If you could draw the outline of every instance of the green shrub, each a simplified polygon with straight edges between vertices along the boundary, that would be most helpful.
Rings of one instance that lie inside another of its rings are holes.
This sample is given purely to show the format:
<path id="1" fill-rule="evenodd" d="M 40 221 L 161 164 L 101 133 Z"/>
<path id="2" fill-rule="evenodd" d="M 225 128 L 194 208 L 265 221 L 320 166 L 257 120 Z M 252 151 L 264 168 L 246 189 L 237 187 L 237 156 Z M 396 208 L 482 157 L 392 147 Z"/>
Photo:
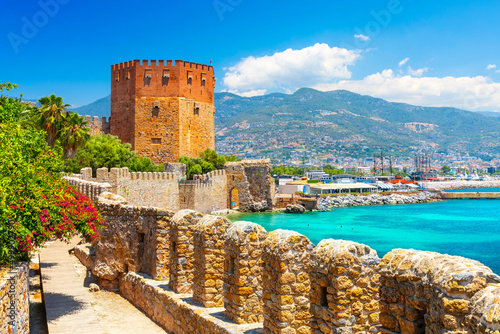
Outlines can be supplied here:
<path id="1" fill-rule="evenodd" d="M 67 240 L 78 234 L 82 234 L 86 237 L 93 239 L 98 237 L 97 230 L 101 228 L 102 220 L 92 203 L 87 197 L 79 193 L 65 182 L 61 180 L 62 157 L 47 146 L 44 132 L 24 129 L 19 124 L 0 124 L 0 264 L 5 264 L 28 260 L 30 251 L 36 247 L 53 238 Z"/>
<path id="2" fill-rule="evenodd" d="M 131 145 L 127 143 L 123 145 L 118 137 L 107 134 L 92 135 L 84 146 L 78 150 L 74 159 L 66 160 L 65 170 L 69 172 L 79 173 L 81 168 L 91 167 L 94 175 L 97 169 L 102 167 L 113 168 L 117 168 L 128 167 L 131 172 L 163 172 L 163 165 L 155 165 L 153 161 L 147 157 L 141 157 L 135 152 L 131 150 Z"/>

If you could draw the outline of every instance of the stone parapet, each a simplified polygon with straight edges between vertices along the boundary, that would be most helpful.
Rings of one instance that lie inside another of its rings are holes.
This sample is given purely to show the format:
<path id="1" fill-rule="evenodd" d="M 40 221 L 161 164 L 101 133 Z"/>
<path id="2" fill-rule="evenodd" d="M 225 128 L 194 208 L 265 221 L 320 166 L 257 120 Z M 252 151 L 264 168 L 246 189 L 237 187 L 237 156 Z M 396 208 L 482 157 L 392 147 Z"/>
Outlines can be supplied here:
<path id="1" fill-rule="evenodd" d="M 224 304 L 226 316 L 237 323 L 254 323 L 263 321 L 262 310 L 262 248 L 261 244 L 267 236 L 267 232 L 264 228 L 257 224 L 249 222 L 240 221 L 235 223 L 228 229 L 224 248 L 225 252 L 224 272 L 224 283 L 225 295 Z"/>
<path id="2" fill-rule="evenodd" d="M 263 333 L 283 334 L 294 333 L 311 333 L 310 292 L 311 288 L 310 267 L 311 254 L 314 247 L 308 238 L 294 231 L 282 230 L 270 232 L 263 245 L 263 255 L 264 269 L 263 273 L 264 301 L 264 328 Z"/>
<path id="3" fill-rule="evenodd" d="M 480 291 L 472 298 L 470 307 L 471 313 L 467 317 L 467 332 L 474 333 L 498 333 L 500 330 L 500 284 L 493 284 Z"/>
<path id="4" fill-rule="evenodd" d="M 193 282 L 194 274 L 194 238 L 193 240 L 194 233 L 203 216 L 201 213 L 190 210 L 181 210 L 174 215 L 171 221 L 170 228 L 170 274 L 169 285 L 175 292 L 184 293 L 191 291 L 191 286 Z"/>
<path id="5" fill-rule="evenodd" d="M 107 200 L 98 203 L 98 208 L 105 222 L 106 227 L 100 231 L 100 239 L 92 245 L 96 255 L 94 264 L 93 273 L 99 277 L 105 285 L 111 282 L 118 283 L 117 279 L 129 271 L 144 272 L 158 279 L 166 279 L 169 275 L 170 252 L 167 241 L 170 228 L 170 221 L 174 214 L 173 212 L 152 207 L 136 207 L 122 204 L 118 201 Z"/>
<path id="6" fill-rule="evenodd" d="M 0 328 L 0 333 L 6 333 L 29 334 L 29 267 L 27 263 L 19 263 L 12 266 L 0 266 L 0 315 L 1 319 Z"/>
<path id="7" fill-rule="evenodd" d="M 63 179 L 69 183 L 77 188 L 78 192 L 85 195 L 92 200 L 97 200 L 97 198 L 101 193 L 109 191 L 111 187 L 111 185 L 107 183 L 101 183 L 89 181 L 80 178 L 74 177 L 64 177 Z"/>
<path id="8" fill-rule="evenodd" d="M 425 329 L 426 333 L 443 333 L 449 331 L 456 333 L 466 333 L 469 325 L 467 321 L 471 318 L 471 302 L 475 294 L 492 284 L 500 283 L 500 277 L 492 272 L 489 268 L 476 261 L 456 256 L 444 255 L 438 253 L 410 250 L 396 249 L 385 255 L 380 263 L 379 272 L 381 274 L 380 305 L 381 310 L 380 321 L 384 329 L 398 333 L 413 333 L 417 334 Z"/>
<path id="9" fill-rule="evenodd" d="M 376 252 L 368 246 L 350 241 L 327 239 L 321 241 L 314 249 L 311 264 L 310 278 L 312 283 L 311 298 L 311 312 L 313 317 L 312 328 L 321 333 L 343 333 L 376 332 L 379 321 L 379 306 L 378 297 L 380 276 L 377 271 L 380 260 Z"/>
<path id="10" fill-rule="evenodd" d="M 149 317 L 170 333 L 179 334 L 257 334 L 262 333 L 262 324 L 237 324 L 219 315 L 225 310 L 222 308 L 206 308 L 190 302 L 191 294 L 178 294 L 172 291 L 165 285 L 161 282 L 153 280 L 147 275 L 130 272 L 121 279 L 121 294 L 137 307 L 144 311 Z"/>
<path id="11" fill-rule="evenodd" d="M 192 287 L 193 293 L 193 300 L 207 307 L 223 307 L 224 303 L 223 294 L 224 294 L 223 283 L 225 253 L 224 246 L 225 237 L 227 230 L 232 224 L 227 218 L 219 216 L 213 216 L 209 215 L 202 218 L 200 223 L 196 227 L 194 234 L 194 274 Z"/>

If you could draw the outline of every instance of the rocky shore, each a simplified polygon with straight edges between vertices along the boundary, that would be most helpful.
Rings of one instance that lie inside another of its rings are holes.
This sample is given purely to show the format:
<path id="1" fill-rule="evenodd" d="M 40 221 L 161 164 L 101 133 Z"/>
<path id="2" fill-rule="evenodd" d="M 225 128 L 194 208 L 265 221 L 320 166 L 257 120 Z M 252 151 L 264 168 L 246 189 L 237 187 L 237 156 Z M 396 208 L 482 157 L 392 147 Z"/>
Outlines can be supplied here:
<path id="1" fill-rule="evenodd" d="M 425 191 L 427 192 L 410 193 L 406 195 L 400 194 L 391 194 L 387 195 L 375 194 L 358 196 L 356 195 L 349 195 L 333 197 L 328 197 L 320 198 L 317 203 L 317 211 L 328 211 L 334 208 L 343 207 L 375 205 L 394 204 L 409 204 L 418 203 L 435 202 L 440 198 L 439 194 L 435 194 Z"/>
<path id="2" fill-rule="evenodd" d="M 487 188 L 500 188 L 500 180 L 492 180 L 490 181 L 458 181 L 436 182 L 424 182 L 420 184 L 426 188 L 426 189 L 436 191 L 456 189 L 464 189 Z"/>

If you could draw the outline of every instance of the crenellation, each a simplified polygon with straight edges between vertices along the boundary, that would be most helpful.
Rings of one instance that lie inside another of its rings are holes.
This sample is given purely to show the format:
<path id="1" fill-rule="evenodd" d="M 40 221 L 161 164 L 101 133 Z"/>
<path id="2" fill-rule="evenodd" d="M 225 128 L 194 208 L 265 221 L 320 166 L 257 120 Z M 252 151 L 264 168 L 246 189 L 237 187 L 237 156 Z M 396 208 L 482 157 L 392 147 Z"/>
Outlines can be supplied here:
<path id="1" fill-rule="evenodd" d="M 247 166 L 243 164 L 227 164 L 223 170 L 217 170 L 201 175 L 196 175 L 195 180 L 185 180 L 185 164 L 166 164 L 163 173 L 155 172 L 131 172 L 125 167 L 108 169 L 104 167 L 96 170 L 96 177 L 92 178 L 92 168 L 82 169 L 78 177 L 89 181 L 110 184 L 110 191 L 126 198 L 131 205 L 154 206 L 173 210 L 186 209 L 194 209 L 206 213 L 233 208 L 237 208 L 241 211 L 261 211 L 272 208 L 274 199 L 273 187 L 274 183 L 270 176 L 271 170 L 270 165 L 260 163 Z M 232 205 L 232 193 L 237 189 L 239 197 L 236 204 Z M 255 195 L 261 190 L 262 195 Z"/>
<path id="2" fill-rule="evenodd" d="M 310 273 L 311 283 L 311 310 L 312 318 L 311 327 L 315 330 L 321 330 L 325 328 L 332 328 L 334 333 L 357 332 L 378 332 L 379 318 L 379 310 L 378 293 L 380 281 L 377 271 L 380 260 L 376 252 L 368 246 L 350 241 L 327 239 L 321 241 L 313 250 Z"/>
<path id="3" fill-rule="evenodd" d="M 263 321 L 263 311 L 262 298 L 263 294 L 262 281 L 262 269 L 263 265 L 262 256 L 262 244 L 269 233 L 261 226 L 257 224 L 249 222 L 240 221 L 234 223 L 227 231 L 224 247 L 225 254 L 224 267 L 224 284 L 225 294 L 224 298 L 225 316 L 239 324 L 261 322 Z"/>
<path id="4" fill-rule="evenodd" d="M 264 263 L 263 274 L 263 292 L 264 334 L 271 333 L 275 334 L 294 333 L 311 333 L 310 289 L 311 291 L 310 264 L 311 256 L 314 246 L 308 238 L 294 231 L 279 229 L 269 233 L 263 244 L 263 255 L 262 259 Z"/>
<path id="5" fill-rule="evenodd" d="M 225 236 L 228 228 L 233 224 L 225 217 L 206 215 L 196 227 L 194 233 L 194 274 L 192 286 L 193 294 L 193 300 L 201 304 L 206 308 L 217 307 L 221 307 L 225 304 L 223 299 L 224 291 L 223 281 L 225 252 L 224 248 Z"/>
<path id="6" fill-rule="evenodd" d="M 169 285 L 176 293 L 185 293 L 191 291 L 191 286 L 193 282 L 194 274 L 194 243 L 193 236 L 197 227 L 204 215 L 198 212 L 190 210 L 181 210 L 173 216 L 170 227 L 171 227 L 169 236 L 170 240 L 170 263 L 169 268 L 170 276 Z"/>

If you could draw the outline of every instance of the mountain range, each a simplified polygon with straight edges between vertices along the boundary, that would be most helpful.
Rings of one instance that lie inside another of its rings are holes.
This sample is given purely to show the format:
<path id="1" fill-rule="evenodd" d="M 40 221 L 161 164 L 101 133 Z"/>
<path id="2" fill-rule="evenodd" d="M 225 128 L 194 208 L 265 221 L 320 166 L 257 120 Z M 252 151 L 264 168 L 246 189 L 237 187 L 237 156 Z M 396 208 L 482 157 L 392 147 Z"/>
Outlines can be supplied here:
<path id="1" fill-rule="evenodd" d="M 490 112 L 473 112 L 447 107 L 422 107 L 401 103 L 395 103 L 342 90 L 323 92 L 303 87 L 293 94 L 277 93 L 254 97 L 243 97 L 229 93 L 215 93 L 216 117 L 216 143 L 226 147 L 228 152 L 232 149 L 256 152 L 297 149 L 314 150 L 318 152 L 343 153 L 364 152 L 363 155 L 380 150 L 392 151 L 405 155 L 418 148 L 441 152 L 452 151 L 484 154 L 500 152 L 500 113 Z M 83 107 L 72 109 L 81 115 L 110 116 L 110 95 Z"/>

